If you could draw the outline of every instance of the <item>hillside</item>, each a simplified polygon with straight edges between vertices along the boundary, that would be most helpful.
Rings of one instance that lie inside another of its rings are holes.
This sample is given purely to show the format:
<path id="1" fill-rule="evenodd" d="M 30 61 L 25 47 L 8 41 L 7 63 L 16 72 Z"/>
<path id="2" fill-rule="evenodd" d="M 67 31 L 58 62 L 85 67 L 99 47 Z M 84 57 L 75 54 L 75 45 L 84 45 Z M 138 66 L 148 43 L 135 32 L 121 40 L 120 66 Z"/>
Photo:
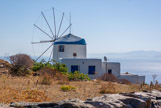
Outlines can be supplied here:
<path id="1" fill-rule="evenodd" d="M 23 101 L 28 102 L 35 102 L 54 101 L 60 101 L 66 99 L 78 98 L 82 100 L 86 100 L 86 99 L 95 97 L 103 95 L 105 93 L 114 93 L 129 92 L 140 91 L 140 85 L 136 85 L 130 84 L 130 85 L 114 83 L 115 82 L 96 81 L 58 81 L 52 80 L 52 83 L 49 85 L 40 84 L 39 82 L 41 81 L 41 77 L 37 76 L 37 77 L 30 76 L 26 77 L 15 77 L 3 75 L 1 75 L 0 78 L 0 94 L 1 92 L 0 99 L 0 103 L 6 103 Z M 67 89 L 71 87 L 74 87 L 74 89 Z M 66 90 L 64 86 L 67 86 L 67 88 Z"/>
<path id="2" fill-rule="evenodd" d="M 47 102 L 53 101 L 55 102 L 63 100 L 68 99 L 78 98 L 82 100 L 86 100 L 90 98 L 95 98 L 93 97 L 101 96 L 104 94 L 128 93 L 132 92 L 148 90 L 150 91 L 154 89 L 161 90 L 161 86 L 156 83 L 156 85 L 151 85 L 143 84 L 139 85 L 133 84 L 125 80 L 119 80 L 111 74 L 108 74 L 104 80 L 103 78 L 105 77 L 100 77 L 99 79 L 95 80 L 89 80 L 87 76 L 81 73 L 77 72 L 72 73 L 68 72 L 67 73 L 67 69 L 64 65 L 59 63 L 55 64 L 51 64 L 48 62 L 35 62 L 32 66 L 27 68 L 25 66 L 28 64 L 24 64 L 24 55 L 20 55 L 23 56 L 22 63 L 18 62 L 22 65 L 12 65 L 8 62 L 3 60 L 0 60 L 0 72 L 1 70 L 0 79 L 0 103 L 3 103 L 8 104 L 12 102 L 18 102 L 22 101 L 27 102 Z M 16 71 L 11 69 L 14 69 L 12 68 L 19 69 L 17 72 L 22 73 L 26 73 L 24 74 L 18 74 L 14 72 Z M 18 68 L 14 66 L 22 66 Z M 37 70 L 39 71 L 33 71 L 35 70 L 33 69 Z M 110 80 L 109 81 L 110 78 L 114 78 Z M 26 63 L 30 63 L 29 61 Z M 27 56 L 26 54 L 25 57 Z"/>

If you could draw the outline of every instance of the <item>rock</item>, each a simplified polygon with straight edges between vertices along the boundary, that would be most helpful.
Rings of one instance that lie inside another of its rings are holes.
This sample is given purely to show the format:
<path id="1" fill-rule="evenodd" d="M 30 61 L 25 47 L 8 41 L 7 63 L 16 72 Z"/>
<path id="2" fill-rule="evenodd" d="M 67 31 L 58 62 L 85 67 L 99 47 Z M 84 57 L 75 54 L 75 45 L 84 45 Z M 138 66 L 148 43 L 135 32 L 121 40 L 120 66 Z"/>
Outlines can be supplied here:
<path id="1" fill-rule="evenodd" d="M 144 100 L 133 97 L 125 96 L 118 94 L 107 94 L 101 97 L 100 97 L 92 98 L 94 99 L 90 102 L 85 102 L 91 104 L 96 107 L 101 108 L 105 108 L 103 107 L 101 106 L 106 106 L 108 108 L 128 108 L 126 107 L 131 108 L 129 107 L 136 108 L 146 108 L 147 105 L 145 101 Z"/>
<path id="2" fill-rule="evenodd" d="M 59 106 L 61 107 L 58 108 L 95 108 L 95 107 L 89 104 L 82 103 L 76 102 L 69 102 L 65 103 Z"/>
<path id="3" fill-rule="evenodd" d="M 92 105 L 94 108 L 111 108 L 110 104 L 98 101 L 89 101 L 84 103 Z"/>
<path id="4" fill-rule="evenodd" d="M 9 106 L 5 105 L 0 103 L 0 108 L 9 108 Z"/>
<path id="5" fill-rule="evenodd" d="M 3 68 L 4 67 L 3 63 L 1 66 L 0 64 L 0 68 Z"/>
<path id="6" fill-rule="evenodd" d="M 83 103 L 85 102 L 78 99 L 68 99 L 70 100 L 65 100 L 58 103 L 60 107 L 58 108 L 95 108 L 95 107 L 89 104 Z"/>
<path id="7" fill-rule="evenodd" d="M 34 108 L 32 107 L 37 107 L 39 103 L 33 102 L 13 102 L 15 103 L 10 103 L 10 107 L 22 107 L 26 108 L 30 107 Z"/>
<path id="8" fill-rule="evenodd" d="M 126 106 L 124 103 L 117 99 L 122 98 L 124 97 L 118 94 L 106 94 L 104 95 L 100 97 L 93 98 L 92 101 L 89 101 L 85 102 L 88 103 L 96 107 L 97 108 L 111 108 L 115 107 L 120 108 L 125 108 Z"/>
<path id="9" fill-rule="evenodd" d="M 131 105 L 133 108 L 146 108 L 147 105 L 145 101 L 140 99 L 134 98 L 124 98 L 126 99 L 121 99 L 121 101 L 125 104 Z"/>
<path id="10" fill-rule="evenodd" d="M 96 108 L 89 104 L 86 104 L 82 101 L 78 99 L 74 100 L 74 99 L 71 100 L 66 100 L 54 103 L 55 102 L 18 102 L 12 103 L 11 102 L 10 107 L 16 107 L 31 108 Z"/>

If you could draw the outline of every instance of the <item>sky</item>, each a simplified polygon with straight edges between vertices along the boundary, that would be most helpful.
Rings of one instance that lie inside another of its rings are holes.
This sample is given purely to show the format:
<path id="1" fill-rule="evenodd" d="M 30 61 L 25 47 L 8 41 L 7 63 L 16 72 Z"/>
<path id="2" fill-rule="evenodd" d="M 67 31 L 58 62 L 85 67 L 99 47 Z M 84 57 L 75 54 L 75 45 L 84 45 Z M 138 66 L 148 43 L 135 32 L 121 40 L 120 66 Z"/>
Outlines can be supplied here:
<path id="1" fill-rule="evenodd" d="M 24 53 L 28 54 L 32 56 L 38 55 L 49 46 L 43 44 L 37 46 L 41 49 L 38 53 L 34 48 L 36 48 L 31 43 L 36 36 L 35 29 L 33 25 L 41 18 L 40 23 L 42 20 L 40 15 L 41 11 L 45 14 L 51 10 L 53 6 L 57 11 L 61 12 L 65 12 L 66 16 L 65 25 L 69 20 L 69 14 L 71 11 L 72 34 L 79 36 L 85 39 L 87 43 L 87 51 L 89 54 L 119 52 L 126 52 L 138 50 L 152 51 L 161 51 L 161 0 L 1 0 L 0 3 L 0 56 L 4 56 L 6 53 L 10 55 L 20 53 Z M 42 37 L 48 41 L 49 37 Z M 42 39 L 41 37 L 39 38 L 35 38 L 39 41 Z M 46 17 L 51 19 L 49 14 L 50 17 Z"/>

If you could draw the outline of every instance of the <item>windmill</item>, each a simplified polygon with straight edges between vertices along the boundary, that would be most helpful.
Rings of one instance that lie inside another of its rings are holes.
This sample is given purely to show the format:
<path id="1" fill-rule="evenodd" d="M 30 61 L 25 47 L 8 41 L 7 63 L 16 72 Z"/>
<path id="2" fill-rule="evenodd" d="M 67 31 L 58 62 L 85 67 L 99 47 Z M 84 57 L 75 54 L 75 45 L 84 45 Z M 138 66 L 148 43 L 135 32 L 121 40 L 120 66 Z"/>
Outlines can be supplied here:
<path id="1" fill-rule="evenodd" d="M 59 25 L 57 29 L 56 19 L 55 10 L 55 9 L 53 6 L 52 11 L 53 23 L 53 27 L 51 27 L 51 25 L 47 19 L 44 13 L 45 12 L 41 12 L 41 16 L 45 22 L 47 26 L 49 31 L 48 32 L 46 31 L 36 24 L 34 24 L 34 27 L 42 33 L 47 37 L 51 39 L 49 40 L 43 40 L 36 42 L 31 42 L 31 44 L 37 44 L 48 43 L 52 43 L 45 49 L 46 50 L 42 52 L 41 55 L 38 56 L 38 58 L 36 58 L 36 61 L 40 59 L 50 48 L 54 47 L 54 44 L 53 43 L 58 39 L 64 35 L 70 28 L 71 30 L 71 20 L 68 26 L 66 27 L 62 33 L 61 32 L 63 21 L 65 15 L 64 12 L 61 13 L 62 15 L 60 19 Z M 49 59 L 50 60 L 53 53 L 53 51 L 52 49 Z"/>

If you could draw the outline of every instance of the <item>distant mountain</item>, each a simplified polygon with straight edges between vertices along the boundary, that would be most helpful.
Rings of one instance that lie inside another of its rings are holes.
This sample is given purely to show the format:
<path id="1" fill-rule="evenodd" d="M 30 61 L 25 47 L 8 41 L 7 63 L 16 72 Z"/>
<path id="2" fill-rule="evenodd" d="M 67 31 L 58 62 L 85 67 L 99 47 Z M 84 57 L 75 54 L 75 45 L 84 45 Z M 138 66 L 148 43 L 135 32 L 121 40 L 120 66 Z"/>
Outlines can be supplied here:
<path id="1" fill-rule="evenodd" d="M 94 58 L 95 57 L 100 58 L 101 56 L 101 58 L 105 56 L 107 56 L 107 58 L 123 58 L 127 59 L 125 58 L 129 59 L 127 58 L 132 59 L 158 59 L 156 58 L 161 59 L 161 52 L 155 51 L 149 51 L 137 50 L 139 51 L 134 51 L 122 53 L 112 53 L 98 54 L 89 54 L 88 57 L 90 57 Z"/>
<path id="2" fill-rule="evenodd" d="M 154 57 L 161 56 L 161 52 L 153 51 L 149 51 L 137 50 L 139 51 L 134 51 L 126 53 L 127 54 L 133 56 L 150 56 Z"/>

